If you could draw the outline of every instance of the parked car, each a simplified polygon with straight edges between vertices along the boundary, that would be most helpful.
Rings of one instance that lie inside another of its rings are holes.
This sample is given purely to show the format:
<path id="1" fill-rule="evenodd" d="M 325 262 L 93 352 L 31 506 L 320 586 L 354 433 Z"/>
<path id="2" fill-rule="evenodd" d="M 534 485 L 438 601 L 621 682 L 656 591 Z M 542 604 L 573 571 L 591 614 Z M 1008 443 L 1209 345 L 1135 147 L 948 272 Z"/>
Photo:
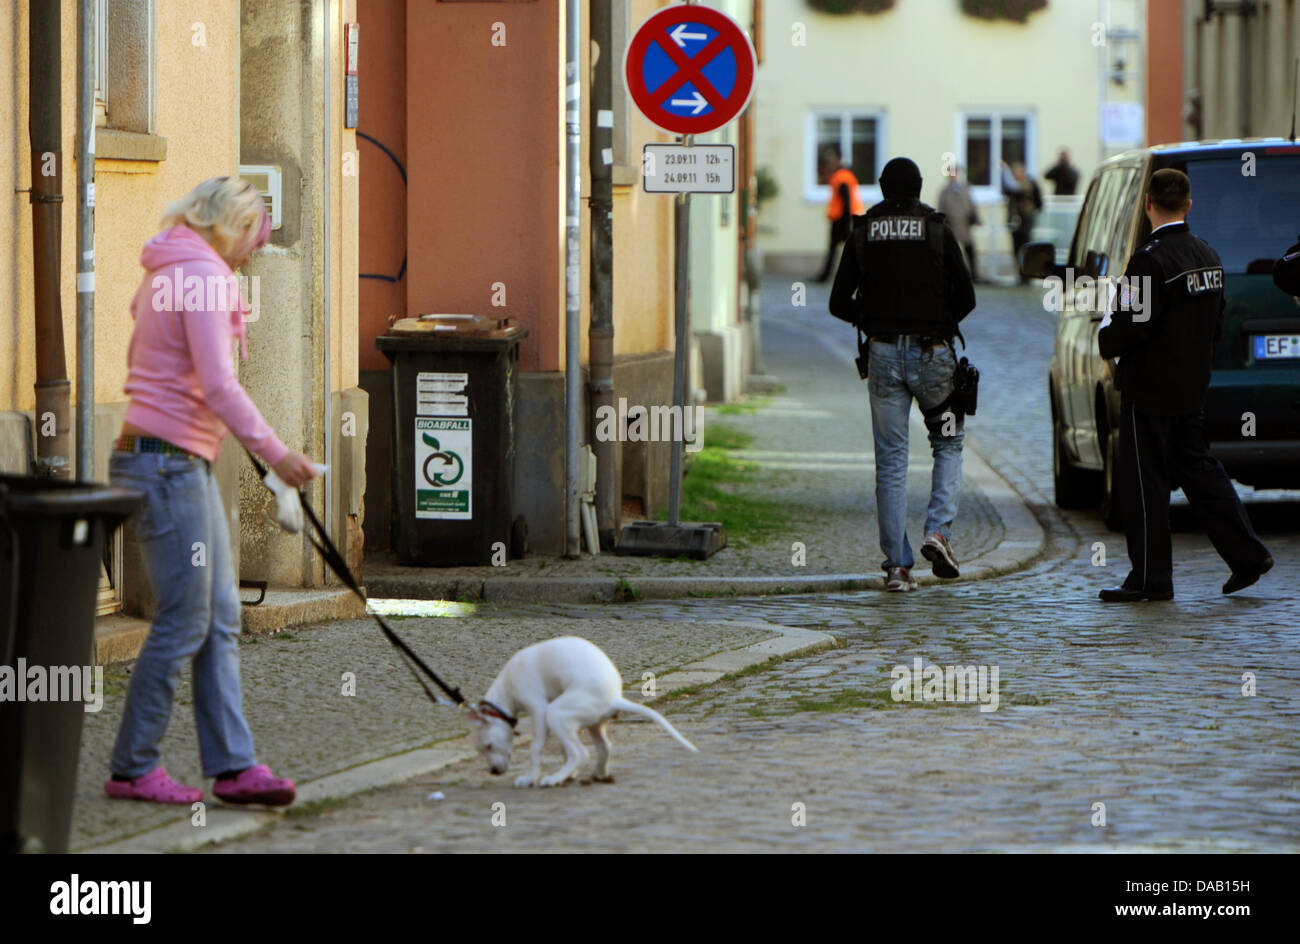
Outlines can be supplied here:
<path id="1" fill-rule="evenodd" d="M 1118 440 L 1119 394 L 1114 385 L 1114 363 L 1099 356 L 1097 336 L 1104 313 L 1105 292 L 1097 292 L 1102 303 L 1091 305 L 1089 278 L 1119 277 L 1132 253 L 1148 238 L 1151 229 L 1143 210 L 1146 187 L 1154 171 L 1171 166 L 1188 174 L 1191 184 L 1190 227 L 1220 254 L 1224 268 L 1226 308 L 1205 410 L 1210 447 L 1234 480 L 1256 488 L 1300 488 L 1300 301 L 1277 290 L 1271 279 L 1272 266 L 1300 232 L 1300 145 L 1278 138 L 1159 145 L 1118 155 L 1102 164 L 1089 184 L 1065 266 L 1056 264 L 1051 243 L 1030 244 L 1021 251 L 1021 271 L 1032 277 L 1058 276 L 1065 283 L 1048 383 L 1051 410 L 1055 501 L 1062 509 L 1100 506 L 1109 526 L 1119 530 L 1122 516 L 1113 482 Z"/>
<path id="2" fill-rule="evenodd" d="M 1083 196 L 1045 196 L 1043 207 L 1036 219 L 1030 237 L 1031 243 L 1043 242 L 1052 244 L 1055 250 L 1055 264 L 1062 266 L 1068 265 L 1070 247 L 1084 200 Z"/>

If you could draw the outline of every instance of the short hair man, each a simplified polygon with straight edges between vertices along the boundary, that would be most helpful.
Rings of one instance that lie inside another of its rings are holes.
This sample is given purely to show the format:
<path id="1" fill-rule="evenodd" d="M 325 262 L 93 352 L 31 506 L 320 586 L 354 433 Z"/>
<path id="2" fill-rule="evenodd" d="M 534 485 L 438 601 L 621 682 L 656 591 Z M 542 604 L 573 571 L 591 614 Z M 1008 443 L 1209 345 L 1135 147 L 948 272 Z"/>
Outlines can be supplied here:
<path id="1" fill-rule="evenodd" d="M 1169 497 L 1174 488 L 1181 487 L 1231 573 L 1221 592 L 1228 594 L 1252 584 L 1271 568 L 1274 560 L 1254 532 L 1236 492 L 1219 461 L 1210 454 L 1203 411 L 1224 310 L 1223 269 L 1218 253 L 1188 229 L 1186 217 L 1191 205 L 1189 177 L 1176 169 L 1161 169 L 1152 176 L 1145 199 L 1145 210 L 1153 232 L 1129 261 L 1117 298 L 1098 332 L 1101 357 L 1119 359 L 1116 376 L 1121 395 L 1120 438 L 1116 474 L 1132 570 L 1121 587 L 1101 590 L 1099 598 L 1107 603 L 1173 599 Z"/>
<path id="2" fill-rule="evenodd" d="M 952 579 L 960 575 L 949 538 L 956 513 L 961 474 L 964 411 L 950 405 L 954 390 L 955 356 L 951 342 L 959 322 L 975 307 L 975 294 L 962 251 L 943 216 L 919 201 L 923 179 L 915 162 L 897 157 L 884 166 L 880 179 L 884 199 L 856 221 L 829 297 L 831 314 L 854 325 L 869 337 L 868 372 L 875 456 L 877 512 L 887 591 L 910 591 L 917 585 L 910 575 L 915 560 L 906 532 L 909 417 L 914 397 L 924 414 L 935 462 L 922 553 L 931 563 L 935 576 Z"/>

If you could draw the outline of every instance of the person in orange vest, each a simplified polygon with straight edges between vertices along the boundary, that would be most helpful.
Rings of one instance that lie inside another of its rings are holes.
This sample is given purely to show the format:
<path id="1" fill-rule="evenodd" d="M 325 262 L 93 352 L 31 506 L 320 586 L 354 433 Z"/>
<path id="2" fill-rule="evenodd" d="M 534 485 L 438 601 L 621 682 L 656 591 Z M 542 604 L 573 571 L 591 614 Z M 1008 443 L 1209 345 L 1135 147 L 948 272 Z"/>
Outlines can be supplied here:
<path id="1" fill-rule="evenodd" d="M 827 216 L 830 221 L 830 242 L 824 268 L 815 281 L 824 282 L 829 280 L 833 271 L 838 250 L 850 236 L 853 217 L 865 213 L 865 207 L 859 195 L 859 183 L 849 166 L 843 163 L 839 146 L 832 145 L 825 150 L 825 163 L 832 169 L 828 181 L 830 196 L 827 208 Z"/>

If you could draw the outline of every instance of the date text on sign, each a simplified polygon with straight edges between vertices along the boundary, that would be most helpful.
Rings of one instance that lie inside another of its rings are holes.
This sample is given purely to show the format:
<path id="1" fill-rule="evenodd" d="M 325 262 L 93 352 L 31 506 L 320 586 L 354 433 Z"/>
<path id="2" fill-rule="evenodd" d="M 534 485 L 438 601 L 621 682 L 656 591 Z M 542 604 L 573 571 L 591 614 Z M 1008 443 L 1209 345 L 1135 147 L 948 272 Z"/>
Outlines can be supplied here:
<path id="1" fill-rule="evenodd" d="M 649 193 L 733 193 L 735 189 L 735 145 L 704 145 L 688 146 L 672 144 L 646 144 L 644 148 L 642 165 L 644 190 Z"/>

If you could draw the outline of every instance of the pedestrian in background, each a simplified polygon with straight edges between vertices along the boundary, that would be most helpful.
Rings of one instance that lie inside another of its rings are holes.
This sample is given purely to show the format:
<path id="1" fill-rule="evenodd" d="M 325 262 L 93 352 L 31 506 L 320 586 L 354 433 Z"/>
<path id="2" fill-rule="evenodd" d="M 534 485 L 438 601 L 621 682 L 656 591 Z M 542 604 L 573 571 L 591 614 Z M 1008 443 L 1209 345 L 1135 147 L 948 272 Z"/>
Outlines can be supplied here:
<path id="1" fill-rule="evenodd" d="M 955 237 L 966 253 L 966 261 L 974 282 L 979 283 L 972 227 L 979 225 L 981 221 L 975 206 L 965 179 L 964 170 L 960 165 L 955 165 L 948 175 L 949 181 L 940 194 L 938 205 L 939 212 L 943 213 Z"/>
<path id="2" fill-rule="evenodd" d="M 815 281 L 822 282 L 829 280 L 834 269 L 837 252 L 849 237 L 853 216 L 861 215 L 865 209 L 858 191 L 859 183 L 849 166 L 843 163 L 839 146 L 832 145 L 826 149 L 824 158 L 828 173 L 828 183 L 830 194 L 826 214 L 830 222 L 830 236 L 827 256 L 823 269 Z"/>
<path id="3" fill-rule="evenodd" d="M 1040 189 L 1035 181 L 1029 177 L 1023 162 L 1017 162 L 1010 167 L 1003 161 L 1002 169 L 1003 191 L 1007 199 L 1007 216 L 1013 244 L 1013 262 L 1016 270 L 1020 272 L 1019 255 L 1020 249 L 1029 242 L 1037 216 L 1043 205 Z M 1022 273 L 1019 278 L 1021 284 L 1027 284 L 1030 278 Z"/>
<path id="4" fill-rule="evenodd" d="M 952 579 L 960 575 L 950 540 L 960 487 L 964 412 L 947 406 L 954 392 L 955 355 L 952 343 L 960 322 L 975 306 L 974 288 L 959 243 L 941 215 L 920 201 L 922 178 L 917 164 L 901 156 L 885 165 L 880 180 L 884 199 L 856 222 L 837 272 L 830 299 L 830 314 L 859 328 L 869 339 L 868 378 L 875 456 L 876 503 L 887 591 L 915 590 L 911 572 L 915 560 L 906 530 L 910 411 L 915 398 L 924 415 L 934 461 L 922 551 L 939 577 Z"/>
<path id="5" fill-rule="evenodd" d="M 1174 599 L 1169 505 L 1171 490 L 1181 487 L 1231 574 L 1221 590 L 1225 595 L 1251 585 L 1273 566 L 1273 559 L 1253 530 L 1237 494 L 1221 463 L 1210 454 L 1203 410 L 1225 307 L 1222 264 L 1216 251 L 1190 231 L 1185 217 L 1191 206 L 1189 177 L 1172 168 L 1159 170 L 1151 177 L 1144 208 L 1153 231 L 1128 262 L 1116 303 L 1103 320 L 1098 338 L 1101 357 L 1119 359 L 1115 378 L 1122 397 L 1117 475 L 1131 569 L 1121 587 L 1101 590 L 1103 602 L 1165 601 Z"/>
<path id="6" fill-rule="evenodd" d="M 1059 153 L 1057 163 L 1047 170 L 1043 175 L 1044 179 L 1051 181 L 1054 185 L 1054 196 L 1070 196 L 1076 193 L 1079 177 L 1079 171 L 1071 163 L 1068 149 L 1062 148 Z"/>
<path id="7" fill-rule="evenodd" d="M 130 399 L 121 435 L 110 458 L 110 481 L 144 493 L 144 505 L 136 526 L 147 575 L 158 605 L 150 632 L 134 666 L 105 788 L 110 797 L 188 805 L 202 800 L 202 790 L 175 782 L 161 764 L 161 741 L 170 719 L 177 684 L 186 662 L 192 665 L 193 701 L 204 776 L 217 778 L 212 793 L 227 802 L 284 805 L 295 799 L 295 784 L 255 762 L 251 733 L 242 713 L 238 644 L 242 615 L 226 515 L 212 466 L 228 431 L 267 462 L 283 482 L 295 489 L 315 476 L 309 458 L 289 450 L 273 432 L 234 375 L 231 350 L 235 339 L 246 358 L 244 314 L 247 310 L 232 275 L 268 239 L 271 225 L 260 194 L 239 178 L 221 177 L 205 181 L 165 212 L 162 232 L 148 241 L 140 256 L 145 275 L 131 305 L 134 327 L 128 350 L 126 393 Z M 220 282 L 228 291 L 212 292 Z M 193 283 L 205 290 L 191 293 Z"/>

